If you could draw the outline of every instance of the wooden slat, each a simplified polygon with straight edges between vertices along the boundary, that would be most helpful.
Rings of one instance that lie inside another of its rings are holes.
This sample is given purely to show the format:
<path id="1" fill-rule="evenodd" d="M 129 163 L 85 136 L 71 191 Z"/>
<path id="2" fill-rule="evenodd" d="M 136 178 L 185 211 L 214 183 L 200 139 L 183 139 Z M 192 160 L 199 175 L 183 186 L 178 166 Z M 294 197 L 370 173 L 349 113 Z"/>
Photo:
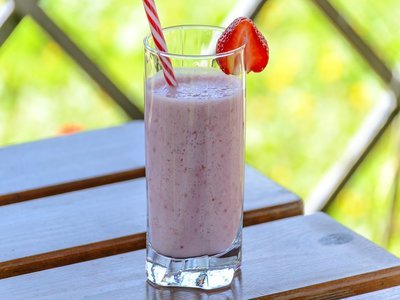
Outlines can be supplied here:
<path id="1" fill-rule="evenodd" d="M 397 287 L 394 287 L 377 291 L 360 295 L 352 297 L 346 298 L 346 300 L 399 300 L 400 298 L 400 286 L 395 286 Z"/>
<path id="2" fill-rule="evenodd" d="M 145 197 L 145 178 L 134 180 L 38 199 L 0 207 L 0 278 L 8 277 L 44 269 L 135 250 L 145 247 L 146 202 Z M 244 225 L 250 225 L 291 216 L 302 214 L 302 203 L 297 196 L 271 181 L 250 167 L 247 166 L 245 182 Z"/>
<path id="3" fill-rule="evenodd" d="M 61 193 L 144 176 L 144 133 L 143 122 L 138 121 L 112 128 L 97 130 L 66 136 L 48 139 L 35 142 L 0 148 L 0 205 L 8 204 Z"/>
<path id="4" fill-rule="evenodd" d="M 217 299 L 224 298 L 247 299 L 251 298 L 274 299 L 338 299 L 400 284 L 400 260 L 367 240 L 337 223 L 325 215 L 321 213 L 316 215 L 295 217 L 244 228 L 243 261 L 240 275 L 235 280 L 231 289 L 212 292 L 182 289 L 160 289 L 152 287 L 145 282 L 144 265 L 145 251 L 141 250 L 67 266 L 0 280 L 0 299 L 147 299 Z"/>

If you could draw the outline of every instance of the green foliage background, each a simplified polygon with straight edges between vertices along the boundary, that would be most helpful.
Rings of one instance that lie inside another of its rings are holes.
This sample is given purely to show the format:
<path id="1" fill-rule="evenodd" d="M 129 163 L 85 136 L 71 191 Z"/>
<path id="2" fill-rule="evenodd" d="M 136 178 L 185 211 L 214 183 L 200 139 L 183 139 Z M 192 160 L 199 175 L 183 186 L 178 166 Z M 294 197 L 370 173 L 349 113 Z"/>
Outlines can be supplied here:
<path id="1" fill-rule="evenodd" d="M 294 191 L 306 199 L 323 175 L 340 156 L 349 140 L 385 92 L 386 87 L 309 0 L 269 0 L 255 20 L 268 39 L 271 50 L 270 66 L 261 74 L 249 74 L 247 84 L 247 162 L 275 180 Z M 8 145 L 57 135 L 66 125 L 75 124 L 86 130 L 120 124 L 129 120 L 122 112 L 60 48 L 27 16 L 0 50 L 0 145 Z M 139 107 L 143 109 L 143 54 L 142 39 L 149 32 L 141 1 L 113 0 L 88 1 L 42 0 L 39 4 L 55 21 L 112 79 Z M 400 254 L 400 236 L 389 244 L 383 239 L 389 208 L 389 201 L 395 170 L 395 148 L 393 127 L 383 138 L 372 153 L 338 197 L 329 213 L 336 219 L 395 253 Z M 358 1 L 334 0 L 333 4 L 337 6 L 358 31 L 394 69 L 400 58 L 400 38 L 398 34 L 400 9 L 397 0 L 374 1 L 370 0 Z M 164 26 L 183 24 L 202 24 L 219 25 L 236 2 L 232 0 L 173 1 L 157 0 L 159 11 Z"/>

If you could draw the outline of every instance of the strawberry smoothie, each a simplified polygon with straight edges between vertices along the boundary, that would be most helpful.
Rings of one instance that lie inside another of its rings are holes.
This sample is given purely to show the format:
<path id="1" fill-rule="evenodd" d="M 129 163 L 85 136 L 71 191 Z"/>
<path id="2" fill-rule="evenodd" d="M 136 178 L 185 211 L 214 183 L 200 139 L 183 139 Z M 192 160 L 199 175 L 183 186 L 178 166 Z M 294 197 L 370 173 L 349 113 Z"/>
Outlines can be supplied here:
<path id="1" fill-rule="evenodd" d="M 153 249 L 163 255 L 176 258 L 182 258 L 216 254 L 223 252 L 229 248 L 237 236 L 242 224 L 244 153 L 244 89 L 242 81 L 236 77 L 224 74 L 222 71 L 209 68 L 176 68 L 175 73 L 178 83 L 177 87 L 168 86 L 160 73 L 148 79 L 145 88 L 146 167 L 148 202 L 149 241 Z"/>

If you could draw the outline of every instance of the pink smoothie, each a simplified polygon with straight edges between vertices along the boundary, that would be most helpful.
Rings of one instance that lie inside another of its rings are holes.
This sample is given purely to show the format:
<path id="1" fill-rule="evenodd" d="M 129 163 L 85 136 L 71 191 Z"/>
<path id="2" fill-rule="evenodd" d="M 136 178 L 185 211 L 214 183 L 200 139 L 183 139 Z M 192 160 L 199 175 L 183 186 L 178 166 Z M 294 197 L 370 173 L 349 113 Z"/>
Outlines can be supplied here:
<path id="1" fill-rule="evenodd" d="M 220 70 L 206 69 L 183 69 L 176 69 L 177 79 L 179 83 L 178 87 L 168 87 L 159 73 L 148 80 L 146 86 L 145 124 L 146 128 L 146 168 L 148 199 L 149 229 L 149 239 L 152 246 L 157 252 L 166 256 L 178 258 L 217 254 L 228 249 L 236 237 L 241 226 L 243 198 L 244 146 L 244 94 L 242 82 L 236 77 L 225 75 Z"/>

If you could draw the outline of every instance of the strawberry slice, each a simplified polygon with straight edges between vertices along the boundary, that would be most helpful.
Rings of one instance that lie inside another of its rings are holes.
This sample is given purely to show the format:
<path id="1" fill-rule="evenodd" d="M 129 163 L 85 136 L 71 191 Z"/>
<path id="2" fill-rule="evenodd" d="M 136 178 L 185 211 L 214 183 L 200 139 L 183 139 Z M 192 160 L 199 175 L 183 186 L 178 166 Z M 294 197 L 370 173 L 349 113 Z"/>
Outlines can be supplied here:
<path id="1" fill-rule="evenodd" d="M 226 29 L 219 38 L 217 43 L 216 52 L 221 53 L 233 50 L 245 44 L 244 57 L 246 72 L 261 72 L 267 65 L 269 58 L 269 48 L 265 38 L 255 25 L 251 19 L 243 17 L 239 17 L 232 22 Z M 235 70 L 239 65 L 237 62 L 238 58 L 234 58 L 230 56 L 216 59 L 223 72 L 227 74 L 238 74 L 239 70 Z"/>

